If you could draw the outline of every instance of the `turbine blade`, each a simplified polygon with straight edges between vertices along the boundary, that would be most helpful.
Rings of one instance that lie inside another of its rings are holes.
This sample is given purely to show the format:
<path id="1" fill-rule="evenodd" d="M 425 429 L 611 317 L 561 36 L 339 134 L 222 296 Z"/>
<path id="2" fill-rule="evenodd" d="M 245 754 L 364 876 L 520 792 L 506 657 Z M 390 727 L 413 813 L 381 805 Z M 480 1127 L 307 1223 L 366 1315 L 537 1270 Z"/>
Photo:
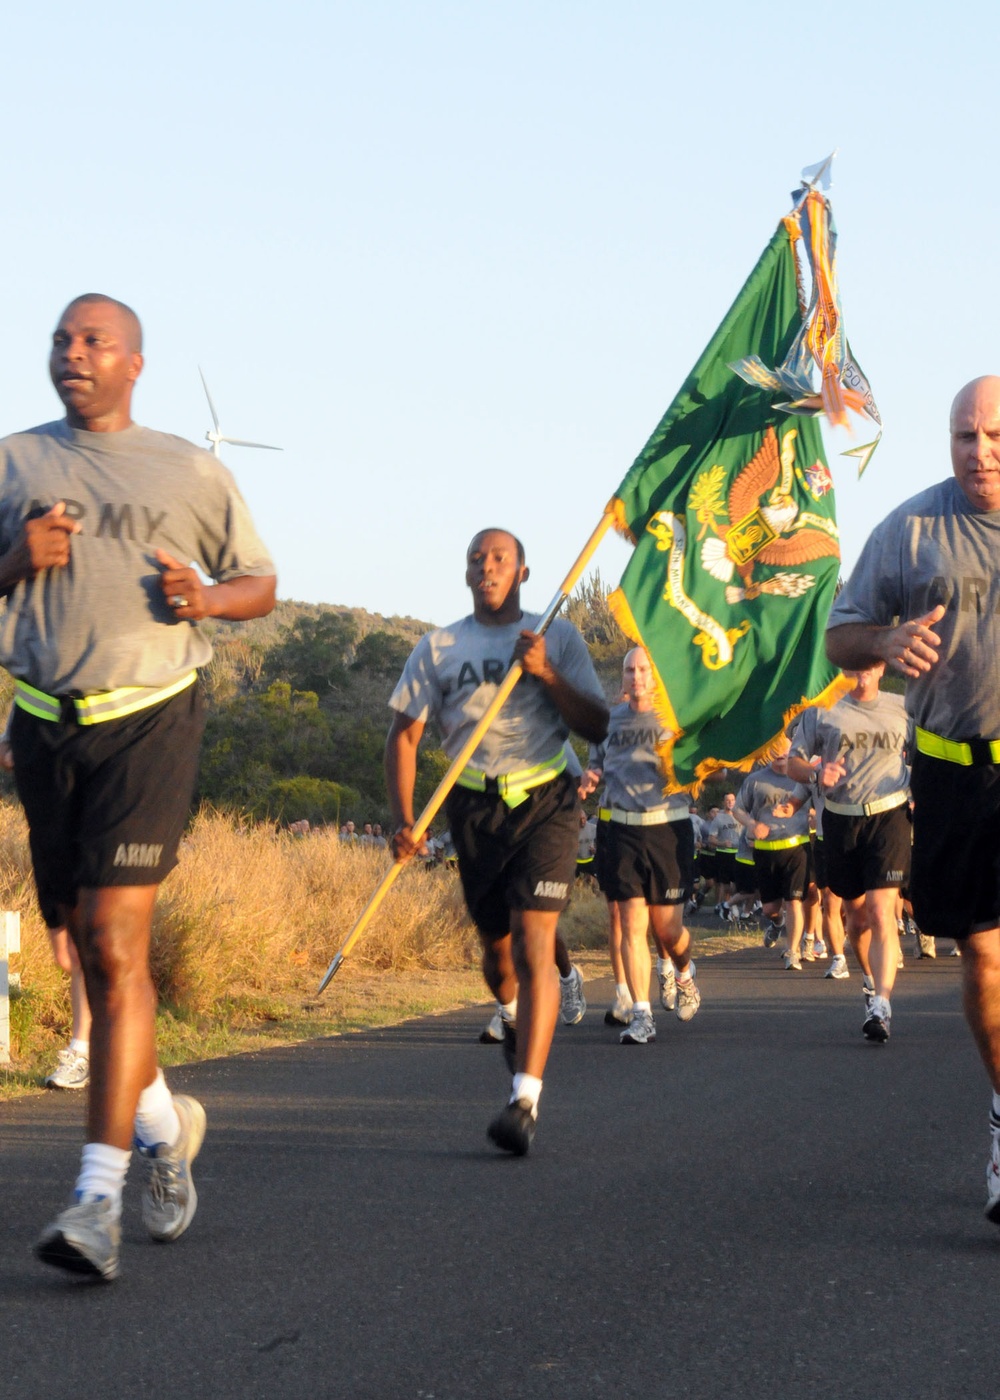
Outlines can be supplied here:
<path id="1" fill-rule="evenodd" d="M 201 378 L 208 402 L 216 434 L 220 429 L 219 419 L 208 388 L 207 382 L 200 366 L 199 367 L 199 374 Z"/>
<path id="2" fill-rule="evenodd" d="M 234 439 L 230 437 L 221 437 L 219 440 L 228 444 L 254 448 L 259 448 L 267 450 L 276 450 L 280 451 L 284 448 L 245 440 Z"/>

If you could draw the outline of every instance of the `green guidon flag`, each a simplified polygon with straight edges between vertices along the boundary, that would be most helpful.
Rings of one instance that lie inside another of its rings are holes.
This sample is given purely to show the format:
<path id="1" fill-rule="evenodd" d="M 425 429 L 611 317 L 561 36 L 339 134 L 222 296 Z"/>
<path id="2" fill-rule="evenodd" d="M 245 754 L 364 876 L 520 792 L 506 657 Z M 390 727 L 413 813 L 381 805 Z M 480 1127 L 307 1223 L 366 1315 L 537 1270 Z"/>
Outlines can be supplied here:
<path id="1" fill-rule="evenodd" d="M 829 705 L 850 687 L 825 657 L 823 632 L 838 580 L 840 557 L 833 488 L 816 413 L 843 423 L 847 406 L 878 420 L 866 380 L 857 394 L 859 372 L 843 337 L 836 291 L 833 226 L 826 198 L 812 189 L 778 229 L 721 325 L 612 500 L 617 526 L 635 542 L 634 553 L 610 602 L 622 629 L 650 654 L 656 678 L 657 711 L 672 736 L 661 752 L 668 792 L 685 789 L 696 795 L 705 780 L 723 768 L 745 770 L 768 757 L 788 722 L 807 705 Z M 798 240 L 813 276 L 812 302 L 799 301 Z M 811 394 L 802 373 L 805 362 L 820 366 L 822 391 Z M 794 401 L 777 405 L 776 392 Z"/>

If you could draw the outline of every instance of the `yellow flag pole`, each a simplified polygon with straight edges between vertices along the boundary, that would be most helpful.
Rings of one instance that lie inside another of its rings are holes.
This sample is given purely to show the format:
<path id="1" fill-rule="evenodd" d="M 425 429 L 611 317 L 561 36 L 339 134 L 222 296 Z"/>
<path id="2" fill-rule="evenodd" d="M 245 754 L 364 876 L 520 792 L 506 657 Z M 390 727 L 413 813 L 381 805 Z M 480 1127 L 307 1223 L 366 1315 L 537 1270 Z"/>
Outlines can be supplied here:
<path id="1" fill-rule="evenodd" d="M 480 742 L 513 690 L 522 674 L 521 664 L 515 661 L 506 674 L 494 698 L 459 753 L 455 757 L 412 829 L 412 839 L 419 844 Z M 396 860 L 388 870 L 368 902 L 342 946 L 329 965 L 318 988 L 317 995 L 322 994 L 371 920 L 407 861 Z M 614 513 L 609 510 L 603 515 L 537 626 L 536 634 L 543 635 L 575 586 L 602 539 L 614 522 Z"/>

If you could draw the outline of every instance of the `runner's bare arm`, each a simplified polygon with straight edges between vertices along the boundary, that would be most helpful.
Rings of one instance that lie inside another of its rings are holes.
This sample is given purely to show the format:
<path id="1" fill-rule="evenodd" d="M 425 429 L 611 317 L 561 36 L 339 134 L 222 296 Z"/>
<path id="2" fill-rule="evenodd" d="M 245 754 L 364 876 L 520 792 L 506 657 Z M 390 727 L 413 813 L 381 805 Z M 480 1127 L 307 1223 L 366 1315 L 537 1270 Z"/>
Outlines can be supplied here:
<path id="1" fill-rule="evenodd" d="M 387 791 L 395 829 L 390 845 L 397 861 L 408 860 L 414 855 L 426 849 L 426 842 L 414 843 L 411 833 L 414 822 L 413 800 L 417 769 L 417 752 L 425 727 L 424 722 L 395 711 L 387 739 L 385 751 L 385 774 Z"/>
<path id="2" fill-rule="evenodd" d="M 808 785 L 822 761 L 818 758 L 808 761 L 798 756 L 788 755 L 786 770 L 788 776 L 797 782 Z"/>
<path id="3" fill-rule="evenodd" d="M 548 661 L 544 637 L 523 629 L 514 648 L 514 658 L 520 662 L 526 674 L 533 676 L 544 686 L 563 719 L 572 730 L 590 743 L 598 744 L 605 738 L 608 729 L 609 713 L 607 706 L 593 697 L 577 690 Z"/>
<path id="4" fill-rule="evenodd" d="M 848 623 L 830 630 L 826 634 L 827 657 L 835 665 L 852 669 L 862 669 L 878 662 L 884 662 L 905 676 L 915 679 L 931 670 L 939 658 L 940 637 L 932 627 L 945 616 L 945 608 L 939 605 L 926 614 L 893 627 L 882 627 L 864 623 Z"/>
<path id="5" fill-rule="evenodd" d="M 160 579 L 160 587 L 174 615 L 182 619 L 196 621 L 209 617 L 231 620 L 245 620 L 267 615 L 274 608 L 277 577 L 273 575 L 246 575 L 211 585 L 204 584 L 194 568 L 183 564 L 164 550 L 157 548 L 155 558 L 164 567 Z"/>

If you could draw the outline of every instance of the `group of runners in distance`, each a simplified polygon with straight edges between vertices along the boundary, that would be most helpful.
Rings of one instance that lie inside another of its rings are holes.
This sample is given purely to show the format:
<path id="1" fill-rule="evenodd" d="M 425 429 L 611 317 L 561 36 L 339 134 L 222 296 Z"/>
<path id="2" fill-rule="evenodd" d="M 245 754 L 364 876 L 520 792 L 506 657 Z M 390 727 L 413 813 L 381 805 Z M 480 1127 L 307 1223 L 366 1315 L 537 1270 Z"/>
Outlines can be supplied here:
<path id="1" fill-rule="evenodd" d="M 276 573 L 230 474 L 207 451 L 132 423 L 130 398 L 143 365 L 140 323 L 127 305 L 90 293 L 67 306 L 54 333 L 49 370 L 66 417 L 0 441 L 0 661 L 15 678 L 15 709 L 9 735 L 16 785 L 27 815 L 39 902 L 50 929 L 66 928 L 78 953 L 92 1015 L 86 1140 L 72 1197 L 34 1246 L 42 1262 L 106 1280 L 119 1273 L 121 1196 L 134 1145 L 146 1169 L 141 1215 L 153 1239 L 170 1242 L 188 1229 L 198 1203 L 192 1173 L 207 1123 L 196 1099 L 171 1093 L 157 1064 L 149 940 L 157 886 L 174 866 L 194 787 L 202 723 L 197 671 L 211 656 L 200 619 L 260 617 L 274 606 Z M 815 815 L 831 978 L 846 976 L 845 929 L 868 983 L 864 1035 L 886 1042 L 898 953 L 897 900 L 906 885 L 920 929 L 960 945 L 965 1013 L 992 1085 L 986 1215 L 1000 1224 L 1000 690 L 995 665 L 1000 633 L 1000 377 L 968 384 L 954 400 L 951 423 L 952 476 L 900 506 L 874 532 L 828 620 L 827 652 L 854 680 L 852 693 L 829 710 L 806 710 L 776 757 L 747 776 L 700 833 L 722 907 L 746 911 L 759 894 L 769 944 L 784 932 L 788 971 L 800 971 L 809 881 L 810 809 Z M 624 658 L 622 700 L 609 709 L 581 634 L 559 617 L 540 635 L 538 617 L 520 607 L 528 569 L 520 540 L 504 528 L 477 532 L 464 560 L 473 613 L 418 641 L 393 692 L 385 761 L 396 860 L 416 856 L 414 797 L 420 739 L 433 720 L 448 755 L 458 754 L 515 657 L 525 673 L 448 796 L 446 813 L 468 909 L 480 936 L 485 979 L 496 1002 L 512 1085 L 486 1131 L 502 1152 L 529 1152 L 556 1022 L 584 1016 L 583 983 L 557 933 L 575 879 L 581 796 L 601 786 L 595 866 L 608 906 L 615 998 L 607 1016 L 626 1046 L 653 1042 L 651 933 L 661 1005 L 689 1023 L 701 1004 L 684 912 L 694 888 L 695 832 L 687 794 L 664 795 L 649 656 L 637 647 Z M 906 709 L 878 686 L 886 666 L 907 678 Z M 591 745 L 584 774 L 569 758 L 571 732 Z"/>

